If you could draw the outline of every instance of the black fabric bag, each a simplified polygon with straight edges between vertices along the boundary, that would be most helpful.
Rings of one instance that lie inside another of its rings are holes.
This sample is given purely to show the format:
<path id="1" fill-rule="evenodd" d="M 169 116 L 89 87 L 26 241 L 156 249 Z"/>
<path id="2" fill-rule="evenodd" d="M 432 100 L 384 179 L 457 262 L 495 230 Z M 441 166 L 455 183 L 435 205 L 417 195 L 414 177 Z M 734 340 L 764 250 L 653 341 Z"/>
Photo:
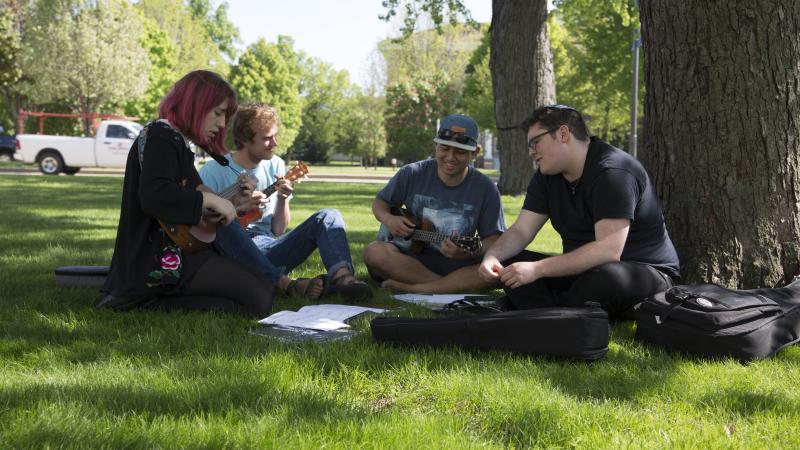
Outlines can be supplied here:
<path id="1" fill-rule="evenodd" d="M 105 282 L 109 272 L 110 266 L 63 266 L 55 269 L 54 274 L 56 284 L 64 286 L 93 287 L 102 287 Z"/>
<path id="2" fill-rule="evenodd" d="M 610 334 L 610 328 L 607 313 L 598 307 L 564 308 L 549 307 L 519 311 L 512 311 L 480 316 L 458 316 L 435 318 L 378 317 L 371 321 L 372 336 L 378 341 L 399 344 L 442 347 L 451 345 L 470 349 L 511 351 L 525 354 L 582 360 L 598 360 L 607 353 Z"/>
<path id="3" fill-rule="evenodd" d="M 744 290 L 731 290 L 712 284 L 680 285 L 646 299 L 635 308 L 637 327 L 635 338 L 670 349 L 707 357 L 731 357 L 744 361 L 765 358 L 773 355 L 783 348 L 800 340 L 800 281 L 796 280 L 783 288 Z"/>

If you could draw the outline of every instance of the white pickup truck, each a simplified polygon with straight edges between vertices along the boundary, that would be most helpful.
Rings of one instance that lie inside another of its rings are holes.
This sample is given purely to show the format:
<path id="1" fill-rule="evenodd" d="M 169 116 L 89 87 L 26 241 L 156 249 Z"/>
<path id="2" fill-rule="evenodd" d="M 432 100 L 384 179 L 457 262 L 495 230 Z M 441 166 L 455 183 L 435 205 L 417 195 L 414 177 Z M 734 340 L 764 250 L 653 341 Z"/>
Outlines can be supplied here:
<path id="1" fill-rule="evenodd" d="M 37 163 L 41 172 L 50 175 L 55 175 L 61 172 L 68 174 L 75 174 L 83 167 L 125 167 L 127 158 L 131 145 L 142 128 L 140 124 L 134 122 L 113 120 L 102 121 L 98 128 L 95 137 L 74 137 L 28 134 L 17 135 L 18 154 L 24 162 Z"/>

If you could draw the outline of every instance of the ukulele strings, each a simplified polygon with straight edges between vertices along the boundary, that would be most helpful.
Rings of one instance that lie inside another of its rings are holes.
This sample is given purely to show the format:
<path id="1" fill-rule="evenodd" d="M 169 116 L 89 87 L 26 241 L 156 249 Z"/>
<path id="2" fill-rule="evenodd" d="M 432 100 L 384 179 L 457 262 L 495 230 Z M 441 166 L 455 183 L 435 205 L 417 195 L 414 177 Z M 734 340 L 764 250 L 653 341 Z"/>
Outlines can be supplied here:
<path id="1" fill-rule="evenodd" d="M 425 230 L 414 230 L 414 234 L 421 238 L 417 240 L 429 240 L 429 242 L 440 242 L 448 238 L 463 242 L 472 243 L 475 238 L 467 236 L 452 236 L 437 232 Z"/>

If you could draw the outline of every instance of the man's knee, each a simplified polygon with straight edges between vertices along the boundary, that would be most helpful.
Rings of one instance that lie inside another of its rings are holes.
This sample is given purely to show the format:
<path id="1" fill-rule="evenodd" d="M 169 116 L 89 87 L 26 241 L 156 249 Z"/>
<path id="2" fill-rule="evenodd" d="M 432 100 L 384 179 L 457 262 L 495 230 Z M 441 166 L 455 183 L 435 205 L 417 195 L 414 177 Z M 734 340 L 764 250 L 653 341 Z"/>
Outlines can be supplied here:
<path id="1" fill-rule="evenodd" d="M 396 258 L 400 253 L 395 246 L 389 243 L 381 241 L 374 241 L 365 247 L 363 255 L 365 264 L 371 276 L 377 280 L 386 279 L 388 271 L 385 269 L 392 264 L 393 258 Z"/>
<path id="2" fill-rule="evenodd" d="M 610 262 L 588 270 L 578 277 L 570 290 L 570 304 L 579 301 L 594 301 L 599 303 L 607 310 L 612 313 L 621 313 L 628 310 L 649 296 L 667 289 L 672 286 L 667 275 L 661 274 L 658 270 L 644 264 L 624 262 Z"/>
<path id="3" fill-rule="evenodd" d="M 383 265 L 386 260 L 390 250 L 387 247 L 387 243 L 379 241 L 373 241 L 365 247 L 363 254 L 365 264 L 368 266 L 376 266 Z"/>
<path id="4" fill-rule="evenodd" d="M 627 293 L 633 296 L 644 296 L 651 295 L 669 288 L 668 277 L 662 274 L 656 269 L 645 264 L 625 262 L 610 262 L 596 267 L 586 272 L 581 278 L 585 278 L 590 284 L 597 286 L 606 286 L 610 291 Z"/>
<path id="5" fill-rule="evenodd" d="M 328 228 L 337 227 L 344 228 L 344 221 L 343 217 L 340 212 L 336 209 L 332 208 L 325 208 L 317 211 L 312 217 L 315 221 L 315 222 L 324 224 Z"/>

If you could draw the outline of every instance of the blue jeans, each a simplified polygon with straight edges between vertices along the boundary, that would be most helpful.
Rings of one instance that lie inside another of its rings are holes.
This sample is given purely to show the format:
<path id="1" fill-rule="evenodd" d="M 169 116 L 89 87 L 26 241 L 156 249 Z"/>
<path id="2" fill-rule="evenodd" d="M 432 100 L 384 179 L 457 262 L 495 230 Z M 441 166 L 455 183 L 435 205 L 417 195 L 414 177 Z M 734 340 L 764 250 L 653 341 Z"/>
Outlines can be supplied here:
<path id="1" fill-rule="evenodd" d="M 227 226 L 218 228 L 215 245 L 224 252 L 226 256 L 248 266 L 255 267 L 270 278 L 276 284 L 281 277 L 303 262 L 318 248 L 322 261 L 328 272 L 332 274 L 344 267 L 354 273 L 342 216 L 337 209 L 322 209 L 314 214 L 290 232 L 278 238 L 245 230 L 235 221 Z"/>

